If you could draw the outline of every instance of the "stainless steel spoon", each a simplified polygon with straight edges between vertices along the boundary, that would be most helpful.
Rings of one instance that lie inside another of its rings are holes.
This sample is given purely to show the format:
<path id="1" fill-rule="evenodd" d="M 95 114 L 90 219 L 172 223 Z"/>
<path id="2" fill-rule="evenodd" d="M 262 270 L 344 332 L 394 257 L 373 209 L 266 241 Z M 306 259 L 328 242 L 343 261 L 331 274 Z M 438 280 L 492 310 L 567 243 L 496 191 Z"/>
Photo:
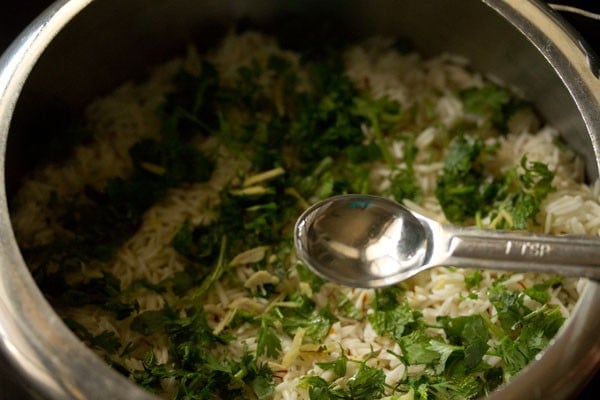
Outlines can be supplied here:
<path id="1" fill-rule="evenodd" d="M 330 198 L 314 205 L 305 211 L 297 221 L 294 233 L 295 245 L 300 259 L 317 274 L 326 279 L 342 284 L 355 287 L 383 287 L 399 282 L 429 268 L 440 266 L 449 266 L 518 271 L 548 272 L 566 276 L 600 279 L 600 237 L 568 235 L 559 236 L 536 234 L 526 232 L 490 230 L 458 227 L 441 224 L 406 208 L 396 202 L 381 197 L 364 195 L 343 195 Z"/>

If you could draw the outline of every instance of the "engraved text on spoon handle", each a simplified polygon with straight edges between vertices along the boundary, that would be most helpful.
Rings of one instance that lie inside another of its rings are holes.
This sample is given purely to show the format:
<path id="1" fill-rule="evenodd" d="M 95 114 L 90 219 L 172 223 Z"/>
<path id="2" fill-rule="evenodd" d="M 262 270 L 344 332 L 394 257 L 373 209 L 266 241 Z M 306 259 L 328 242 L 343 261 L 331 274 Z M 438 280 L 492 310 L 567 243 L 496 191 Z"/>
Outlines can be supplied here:
<path id="1" fill-rule="evenodd" d="M 486 231 L 456 228 L 447 230 L 447 264 L 455 266 L 489 268 L 516 271 L 550 272 L 566 276 L 577 276 L 600 280 L 600 238 L 569 235 L 558 236 L 546 235 L 521 235 L 517 232 L 503 231 Z"/>

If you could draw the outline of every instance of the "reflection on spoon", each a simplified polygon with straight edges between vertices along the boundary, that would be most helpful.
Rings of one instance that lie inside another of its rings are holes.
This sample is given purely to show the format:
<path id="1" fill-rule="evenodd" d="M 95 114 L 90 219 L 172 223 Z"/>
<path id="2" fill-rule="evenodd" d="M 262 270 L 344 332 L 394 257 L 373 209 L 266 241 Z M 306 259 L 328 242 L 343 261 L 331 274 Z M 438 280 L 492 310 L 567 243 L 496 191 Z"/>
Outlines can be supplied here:
<path id="1" fill-rule="evenodd" d="M 511 231 L 484 230 L 473 228 L 463 228 L 440 224 L 408 209 L 393 201 L 381 197 L 365 195 L 341 195 L 319 202 L 305 211 L 297 221 L 294 233 L 295 245 L 300 259 L 317 274 L 326 279 L 345 285 L 357 287 L 383 287 L 402 281 L 428 268 L 445 265 L 517 271 L 549 272 L 569 276 L 600 278 L 600 238 L 581 236 L 553 236 Z"/>

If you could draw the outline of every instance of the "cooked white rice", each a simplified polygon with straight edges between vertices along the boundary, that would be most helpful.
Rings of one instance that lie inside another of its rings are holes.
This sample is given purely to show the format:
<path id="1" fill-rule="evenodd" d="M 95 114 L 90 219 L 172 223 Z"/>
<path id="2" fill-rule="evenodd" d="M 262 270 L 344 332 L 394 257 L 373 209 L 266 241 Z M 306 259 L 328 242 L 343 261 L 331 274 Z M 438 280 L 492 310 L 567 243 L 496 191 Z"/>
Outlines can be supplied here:
<path id="1" fill-rule="evenodd" d="M 94 135 L 93 143 L 78 148 L 69 160 L 37 170 L 23 185 L 15 200 L 18 207 L 12 216 L 19 243 L 26 246 L 48 243 L 61 232 L 59 222 L 46 205 L 53 191 L 63 197 L 76 193 L 89 184 L 99 188 L 111 176 L 127 176 L 131 169 L 128 148 L 140 138 L 158 137 L 160 125 L 155 110 L 171 87 L 171 79 L 180 66 L 196 73 L 199 69 L 199 57 L 192 48 L 186 57 L 157 68 L 146 83 L 128 83 L 90 105 L 86 113 L 88 124 Z M 447 222 L 434 193 L 437 180 L 444 167 L 442 140 L 447 131 L 463 120 L 474 117 L 465 115 L 456 90 L 484 85 L 485 78 L 469 70 L 464 61 L 446 55 L 426 60 L 415 54 L 401 54 L 390 49 L 382 39 L 350 48 L 344 55 L 347 74 L 357 86 L 376 98 L 386 96 L 399 102 L 405 108 L 427 101 L 436 115 L 432 120 L 422 114 L 423 123 L 404 133 L 413 137 L 419 150 L 413 166 L 423 195 L 419 204 L 407 202 L 409 206 L 441 222 Z M 250 167 L 247 161 L 234 158 L 213 138 L 197 144 L 220 154 L 216 170 L 210 182 L 188 185 L 170 190 L 167 196 L 145 213 L 142 226 L 118 251 L 114 261 L 81 266 L 81 276 L 70 279 L 89 279 L 107 271 L 120 278 L 123 289 L 139 278 L 156 284 L 184 268 L 185 260 L 168 244 L 186 219 L 197 225 L 215 218 L 206 210 L 218 201 L 218 191 Z M 500 149 L 491 162 L 498 171 L 518 164 L 522 157 L 546 163 L 555 174 L 554 184 L 557 188 L 543 203 L 534 229 L 553 234 L 571 233 L 596 235 L 600 233 L 600 185 L 583 184 L 583 163 L 571 152 L 556 144 L 559 134 L 554 128 L 541 124 L 533 114 L 516 115 L 509 123 L 509 134 L 499 139 Z M 307 388 L 297 384 L 304 375 L 318 375 L 330 382 L 334 377 L 315 363 L 338 359 L 341 349 L 352 359 L 362 360 L 374 353 L 379 355 L 366 363 L 384 369 L 387 383 L 392 384 L 403 377 L 421 374 L 426 367 L 415 366 L 405 367 L 398 358 L 380 349 L 401 353 L 398 344 L 388 338 L 378 336 L 366 319 L 361 322 L 338 320 L 320 348 L 302 342 L 302 330 L 293 337 L 281 336 L 283 352 L 278 360 L 267 360 L 279 379 L 275 399 L 308 399 Z M 436 317 L 487 314 L 494 322 L 496 315 L 484 289 L 478 290 L 476 298 L 471 298 L 465 283 L 466 270 L 438 268 L 419 275 L 408 282 L 406 297 L 411 306 L 422 311 L 426 320 L 434 324 Z M 300 69 L 298 55 L 280 49 L 273 39 L 257 33 L 227 36 L 219 48 L 208 54 L 208 60 L 216 66 L 224 80 L 232 79 L 238 67 L 253 62 L 265 65 L 272 54 L 280 54 L 293 61 L 296 69 Z M 218 332 L 225 327 L 227 319 L 236 308 L 262 313 L 275 305 L 262 298 L 254 298 L 249 288 L 233 287 L 217 282 L 211 289 L 203 305 L 212 327 Z M 104 310 L 85 307 L 79 309 L 57 310 L 83 324 L 93 335 L 108 330 L 116 333 L 123 343 L 140 341 L 139 334 L 128 329 L 127 321 L 118 321 Z M 311 293 L 317 305 L 324 305 L 339 292 L 344 293 L 359 309 L 367 312 L 374 297 L 373 290 L 345 288 L 327 282 L 318 293 Z M 568 279 L 552 293 L 551 303 L 559 306 L 567 318 L 585 285 L 585 281 Z M 228 345 L 232 354 L 241 354 L 245 345 L 251 351 L 256 349 L 257 327 L 243 323 L 233 334 L 238 338 Z M 138 299 L 142 311 L 160 309 L 171 297 L 148 291 Z M 537 274 L 513 274 L 503 285 L 520 289 L 530 286 L 546 278 Z M 169 362 L 167 338 L 159 336 L 146 338 L 159 363 Z M 382 163 L 372 166 L 371 178 L 383 192 L 389 185 L 390 169 Z M 253 276 L 256 272 L 242 263 L 235 269 L 241 282 L 256 280 L 256 288 L 269 277 Z M 405 142 L 397 141 L 390 149 L 397 163 L 404 163 Z M 481 288 L 489 287 L 501 272 L 484 271 Z M 132 358 L 124 361 L 129 369 L 142 369 L 141 361 Z M 166 393 L 174 392 L 173 382 L 164 381 Z M 358 364 L 349 363 L 346 376 L 351 376 Z M 267 75 L 261 83 L 267 88 L 271 83 Z M 372 134 L 369 128 L 362 127 L 367 138 Z M 489 356 L 488 362 L 493 365 L 498 359 Z M 310 288 L 298 287 L 310 294 Z"/>

